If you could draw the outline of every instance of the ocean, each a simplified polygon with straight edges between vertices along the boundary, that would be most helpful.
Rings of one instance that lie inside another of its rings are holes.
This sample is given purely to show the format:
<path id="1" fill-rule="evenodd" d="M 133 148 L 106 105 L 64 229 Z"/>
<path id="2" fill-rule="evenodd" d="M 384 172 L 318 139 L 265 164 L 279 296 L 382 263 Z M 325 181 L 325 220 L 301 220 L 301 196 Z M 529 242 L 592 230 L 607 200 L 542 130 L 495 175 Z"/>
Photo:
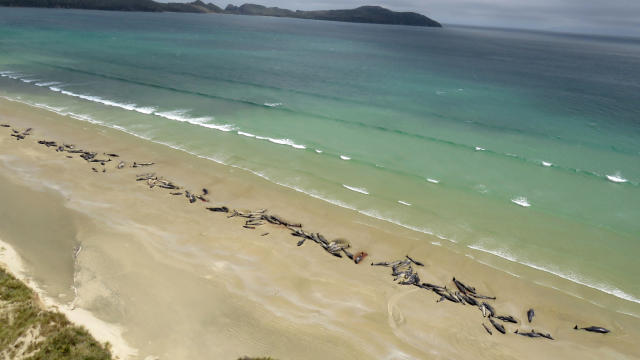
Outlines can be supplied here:
<path id="1" fill-rule="evenodd" d="M 201 14 L 104 12 L 97 11 L 3 8 L 0 12 L 0 96 L 113 128 L 202 157 L 251 172 L 270 181 L 355 211 L 427 234 L 433 244 L 443 246 L 536 281 L 536 277 L 558 277 L 618 298 L 620 302 L 640 303 L 640 261 L 640 115 L 640 39 L 600 37 L 449 26 L 434 28 L 341 23 L 280 18 Z"/>

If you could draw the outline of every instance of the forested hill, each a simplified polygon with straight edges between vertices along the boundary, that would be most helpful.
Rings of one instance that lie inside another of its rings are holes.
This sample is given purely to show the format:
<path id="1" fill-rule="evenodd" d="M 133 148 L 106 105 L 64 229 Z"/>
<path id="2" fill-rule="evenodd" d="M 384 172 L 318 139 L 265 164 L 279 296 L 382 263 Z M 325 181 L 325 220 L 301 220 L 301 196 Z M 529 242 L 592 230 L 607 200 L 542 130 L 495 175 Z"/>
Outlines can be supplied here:
<path id="1" fill-rule="evenodd" d="M 268 16 L 348 22 L 386 24 L 441 27 L 440 23 L 425 16 L 414 12 L 396 12 L 377 6 L 362 6 L 354 9 L 336 10 L 302 11 L 298 10 L 294 11 L 290 10 L 253 4 L 246 4 L 239 6 L 229 5 L 223 9 L 211 3 L 205 3 L 200 0 L 189 3 L 159 3 L 152 0 L 0 0 L 0 6 L 24 7 L 63 8 L 124 11 L 165 12 L 216 13 L 243 15 Z"/>

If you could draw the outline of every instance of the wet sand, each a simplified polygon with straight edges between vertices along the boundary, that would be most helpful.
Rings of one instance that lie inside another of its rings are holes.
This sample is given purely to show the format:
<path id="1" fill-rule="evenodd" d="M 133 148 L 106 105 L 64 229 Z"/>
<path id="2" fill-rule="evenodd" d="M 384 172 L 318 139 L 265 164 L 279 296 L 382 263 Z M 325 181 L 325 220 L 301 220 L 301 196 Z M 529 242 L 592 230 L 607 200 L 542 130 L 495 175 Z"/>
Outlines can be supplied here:
<path id="1" fill-rule="evenodd" d="M 268 182 L 253 175 L 103 127 L 0 99 L 0 122 L 20 128 L 34 127 L 33 134 L 20 142 L 9 136 L 10 129 L 0 127 L 0 190 L 1 202 L 0 238 L 13 248 L 24 264 L 24 272 L 48 296 L 69 309 L 86 310 L 99 319 L 122 330 L 120 358 L 201 359 L 267 355 L 283 359 L 447 359 L 454 358 L 497 359 L 570 358 L 595 359 L 639 358 L 640 350 L 633 340 L 640 336 L 640 319 L 610 310 L 633 306 L 594 290 L 580 289 L 582 299 L 505 273 L 431 242 L 438 239 L 343 209 Z M 488 335 L 481 324 L 491 325 L 476 308 L 439 300 L 433 292 L 394 283 L 388 268 L 370 266 L 370 262 L 399 260 L 408 254 L 426 265 L 417 269 L 422 281 L 453 287 L 453 275 L 477 288 L 479 292 L 497 297 L 493 304 L 499 314 L 512 315 L 525 324 L 506 324 L 507 334 Z M 303 224 L 305 230 L 321 232 L 328 238 L 349 238 L 353 253 L 363 250 L 371 255 L 360 264 L 332 256 L 310 241 L 300 247 L 287 229 L 268 224 L 254 230 L 243 228 L 244 220 L 208 211 L 204 207 L 224 205 L 237 209 L 262 209 Z M 152 167 L 115 169 L 116 160 L 106 164 L 106 173 L 91 171 L 92 165 L 78 157 L 36 144 L 41 139 L 70 143 L 87 150 L 118 153 L 125 162 L 156 162 Z M 151 171 L 197 193 L 207 187 L 211 203 L 189 203 L 185 197 L 135 181 L 135 175 Z M 517 328 L 551 333 L 556 340 L 532 339 L 512 334 Z M 603 326 L 613 331 L 605 335 L 572 330 L 574 324 Z M 572 285 L 566 281 L 533 273 L 531 277 L 561 289 Z M 532 325 L 526 323 L 526 311 L 532 306 L 537 312 Z M 94 334 L 100 341 L 114 340 L 118 333 Z"/>

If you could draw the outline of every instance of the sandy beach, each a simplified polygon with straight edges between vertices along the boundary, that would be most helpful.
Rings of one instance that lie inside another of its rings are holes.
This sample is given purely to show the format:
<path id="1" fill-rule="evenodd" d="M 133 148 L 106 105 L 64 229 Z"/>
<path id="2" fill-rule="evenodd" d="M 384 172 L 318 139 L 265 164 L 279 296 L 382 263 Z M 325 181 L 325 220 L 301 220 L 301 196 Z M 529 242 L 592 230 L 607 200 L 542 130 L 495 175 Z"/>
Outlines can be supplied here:
<path id="1" fill-rule="evenodd" d="M 471 258 L 434 244 L 438 239 L 339 207 L 268 182 L 252 174 L 111 129 L 0 98 L 0 121 L 18 129 L 34 128 L 23 141 L 10 136 L 12 128 L 0 128 L 0 238 L 12 256 L 1 259 L 15 273 L 38 287 L 40 293 L 76 322 L 87 327 L 98 340 L 112 342 L 114 353 L 122 359 L 229 359 L 244 356 L 270 356 L 283 359 L 525 359 L 556 358 L 613 359 L 639 358 L 640 318 L 617 311 L 638 306 L 596 291 L 583 290 L 574 296 L 571 282 L 532 272 L 532 278 L 543 279 L 543 286 L 482 264 L 482 258 Z M 425 265 L 414 267 L 422 281 L 454 288 L 453 276 L 498 299 L 490 302 L 499 314 L 515 316 L 519 324 L 505 323 L 506 335 L 498 333 L 477 307 L 442 301 L 431 291 L 394 282 L 390 268 L 369 266 L 373 262 L 402 260 L 407 254 Z M 370 255 L 360 263 L 332 256 L 310 240 L 301 246 L 288 228 L 267 223 L 254 229 L 243 227 L 245 219 L 205 210 L 213 205 L 248 211 L 262 209 L 303 225 L 303 230 L 321 233 L 329 239 L 344 238 L 350 241 L 352 253 L 364 251 Z M 136 181 L 136 175 L 151 172 L 198 194 L 206 187 L 210 202 L 189 202 L 184 196 L 170 195 L 171 191 Z M 74 154 L 37 144 L 38 140 L 56 141 L 99 153 L 118 153 L 118 159 L 101 165 L 87 162 Z M 605 335 L 572 330 L 574 326 L 604 326 L 612 331 Z M 555 340 L 514 335 L 514 330 L 550 333 Z M 536 315 L 531 325 L 526 319 L 526 310 L 534 307 Z M 132 168 L 131 163 L 154 162 L 153 166 Z M 493 336 L 484 331 L 483 323 L 492 328 Z M 126 167 L 117 169 L 120 160 Z"/>

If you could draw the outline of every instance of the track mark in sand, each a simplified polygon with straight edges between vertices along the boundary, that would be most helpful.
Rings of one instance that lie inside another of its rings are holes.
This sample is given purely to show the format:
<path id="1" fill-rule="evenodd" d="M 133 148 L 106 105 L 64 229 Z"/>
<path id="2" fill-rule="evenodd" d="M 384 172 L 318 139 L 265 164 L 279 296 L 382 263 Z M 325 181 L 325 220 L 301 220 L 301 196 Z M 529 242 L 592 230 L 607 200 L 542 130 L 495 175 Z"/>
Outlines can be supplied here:
<path id="1" fill-rule="evenodd" d="M 403 297 L 418 290 L 419 289 L 411 289 L 411 290 L 393 295 L 388 302 L 388 319 L 389 325 L 397 336 L 396 329 L 406 323 L 406 319 L 397 304 Z"/>

